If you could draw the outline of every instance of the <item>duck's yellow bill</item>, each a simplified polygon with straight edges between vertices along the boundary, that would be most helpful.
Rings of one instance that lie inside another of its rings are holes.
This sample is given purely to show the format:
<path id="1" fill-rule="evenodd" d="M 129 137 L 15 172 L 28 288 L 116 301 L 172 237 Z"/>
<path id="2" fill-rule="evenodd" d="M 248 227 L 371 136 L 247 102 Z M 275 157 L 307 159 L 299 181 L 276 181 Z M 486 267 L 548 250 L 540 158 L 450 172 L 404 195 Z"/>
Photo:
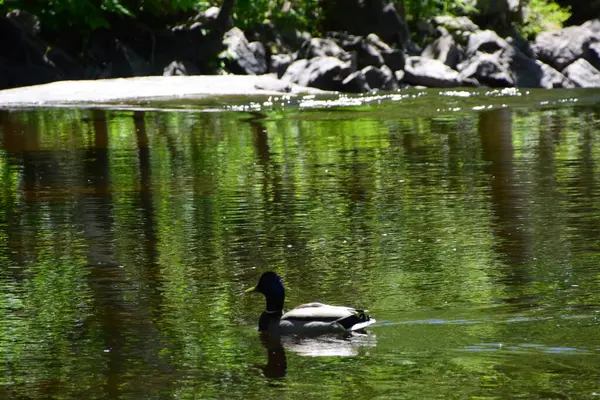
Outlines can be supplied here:
<path id="1" fill-rule="evenodd" d="M 252 287 L 251 287 L 245 290 L 245 294 L 246 293 L 256 292 L 257 288 L 256 286 Z"/>

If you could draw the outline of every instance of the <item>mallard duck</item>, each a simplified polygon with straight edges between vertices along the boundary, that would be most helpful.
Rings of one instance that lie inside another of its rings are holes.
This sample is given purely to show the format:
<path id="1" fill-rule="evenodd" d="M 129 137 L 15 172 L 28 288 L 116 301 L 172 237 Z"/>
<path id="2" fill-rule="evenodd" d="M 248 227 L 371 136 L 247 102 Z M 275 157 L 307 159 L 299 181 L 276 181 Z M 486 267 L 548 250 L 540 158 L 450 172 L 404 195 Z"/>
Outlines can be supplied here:
<path id="1" fill-rule="evenodd" d="M 303 304 L 286 313 L 282 312 L 285 298 L 285 290 L 281 278 L 274 272 L 270 271 L 262 274 L 257 285 L 245 291 L 262 293 L 266 300 L 266 309 L 261 315 L 259 321 L 259 331 L 268 331 L 282 333 L 300 333 L 314 335 L 339 332 L 349 332 L 362 330 L 376 321 L 368 316 L 365 310 L 358 310 L 350 307 L 334 306 L 316 302 Z"/>

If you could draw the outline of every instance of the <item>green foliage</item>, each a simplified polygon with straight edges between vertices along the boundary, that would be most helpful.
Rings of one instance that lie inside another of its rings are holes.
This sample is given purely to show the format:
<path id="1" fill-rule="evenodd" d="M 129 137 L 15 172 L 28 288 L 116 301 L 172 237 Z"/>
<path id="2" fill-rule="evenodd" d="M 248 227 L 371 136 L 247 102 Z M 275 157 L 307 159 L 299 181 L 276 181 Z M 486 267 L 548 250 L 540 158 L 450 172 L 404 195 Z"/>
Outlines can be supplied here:
<path id="1" fill-rule="evenodd" d="M 278 0 L 274 1 L 266 0 L 237 0 L 234 15 L 234 24 L 244 30 L 249 30 L 256 29 L 265 22 L 269 21 L 274 23 L 279 26 L 293 27 L 302 30 L 306 30 L 314 32 L 318 25 L 318 21 L 321 14 L 321 9 L 319 4 L 319 0 L 307 0 L 303 1 L 295 0 Z"/>
<path id="2" fill-rule="evenodd" d="M 87 32 L 101 27 L 109 27 L 112 16 L 120 16 L 130 18 L 138 18 L 148 14 L 160 17 L 168 16 L 191 10 L 203 10 L 213 6 L 220 6 L 223 0 L 38 0 L 0 0 L 0 12 L 4 13 L 12 9 L 23 9 L 40 17 L 43 29 L 47 31 L 67 30 L 75 27 Z M 235 25 L 244 30 L 256 30 L 267 21 L 272 22 L 275 26 L 309 31 L 314 34 L 319 34 L 320 21 L 323 16 L 322 2 L 318 0 L 236 0 L 233 17 Z M 530 38 L 542 31 L 561 27 L 570 15 L 570 9 L 561 7 L 553 0 L 529 0 L 524 24 L 519 29 L 523 35 Z M 406 11 L 407 20 L 413 25 L 424 19 L 443 14 L 456 15 L 472 14 L 476 12 L 476 0 L 395 0 L 398 5 L 402 2 Z"/>
<path id="3" fill-rule="evenodd" d="M 0 0 L 0 11 L 4 12 L 13 9 L 23 9 L 39 17 L 45 30 L 58 30 L 76 27 L 92 30 L 102 27 L 108 27 L 110 16 L 122 16 L 134 18 L 141 13 L 149 13 L 157 16 L 170 15 L 182 11 L 188 10 L 196 6 L 198 2 L 194 0 L 74 0 L 54 0 L 49 2 L 45 0 L 15 0 L 8 2 Z"/>
<path id="4" fill-rule="evenodd" d="M 463 15 L 475 12 L 475 2 L 472 0 L 458 0 L 454 1 L 448 0 L 406 0 L 402 1 L 395 1 L 398 3 L 403 1 L 407 14 L 407 19 L 411 22 L 416 23 L 425 18 L 430 18 L 434 16 L 447 14 L 454 15 Z"/>
<path id="5" fill-rule="evenodd" d="M 571 16 L 570 7 L 563 8 L 552 0 L 530 0 L 525 19 L 525 24 L 520 28 L 521 32 L 525 37 L 530 38 L 534 37 L 538 34 L 543 31 L 553 30 L 562 28 L 564 22 Z"/>

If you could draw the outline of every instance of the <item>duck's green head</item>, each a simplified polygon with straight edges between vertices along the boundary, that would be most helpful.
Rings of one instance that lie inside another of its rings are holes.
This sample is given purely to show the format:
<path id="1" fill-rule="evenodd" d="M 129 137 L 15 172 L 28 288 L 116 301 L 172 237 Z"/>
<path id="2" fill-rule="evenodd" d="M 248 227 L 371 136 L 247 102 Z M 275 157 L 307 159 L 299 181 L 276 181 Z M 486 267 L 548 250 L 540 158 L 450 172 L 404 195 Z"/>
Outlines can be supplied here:
<path id="1" fill-rule="evenodd" d="M 282 310 L 285 297 L 285 290 L 280 277 L 275 272 L 269 271 L 262 274 L 257 285 L 246 290 L 246 292 L 254 292 L 261 293 L 265 296 L 267 303 L 267 311 L 277 311 Z"/>

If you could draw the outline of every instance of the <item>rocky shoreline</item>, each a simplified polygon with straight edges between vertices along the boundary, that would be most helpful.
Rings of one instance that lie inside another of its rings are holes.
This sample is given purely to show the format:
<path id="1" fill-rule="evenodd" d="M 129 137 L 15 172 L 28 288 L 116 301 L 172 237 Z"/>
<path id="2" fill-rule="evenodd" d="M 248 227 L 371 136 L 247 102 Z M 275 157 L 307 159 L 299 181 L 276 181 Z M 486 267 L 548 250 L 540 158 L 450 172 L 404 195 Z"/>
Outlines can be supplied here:
<path id="1" fill-rule="evenodd" d="M 226 86 L 240 84 L 230 75 L 254 75 L 275 74 L 281 83 L 268 83 L 275 92 L 288 93 L 300 87 L 350 93 L 390 91 L 409 86 L 440 87 L 500 87 L 551 88 L 600 87 L 600 20 L 591 20 L 580 25 L 539 34 L 533 42 L 526 41 L 513 30 L 503 37 L 494 30 L 482 29 L 467 17 L 438 16 L 419 24 L 418 36 L 422 47 L 412 42 L 402 15 L 390 3 L 374 12 L 371 26 L 361 26 L 362 35 L 334 31 L 319 39 L 295 30 L 278 30 L 267 24 L 262 32 L 251 32 L 251 38 L 229 22 L 225 23 L 221 10 L 212 8 L 180 25 L 158 30 L 152 30 L 139 24 L 131 26 L 117 24 L 110 30 L 99 30 L 90 38 L 84 55 L 76 56 L 58 43 L 50 43 L 41 36 L 39 22 L 35 16 L 21 11 L 13 11 L 0 19 L 0 34 L 3 38 L 0 48 L 0 90 L 52 82 L 154 76 L 200 75 L 215 74 L 224 76 L 206 94 L 216 94 L 214 88 L 220 88 L 223 94 L 233 92 Z M 238 93 L 249 93 L 249 85 Z M 196 94 L 203 94 L 201 88 L 196 87 Z"/>

